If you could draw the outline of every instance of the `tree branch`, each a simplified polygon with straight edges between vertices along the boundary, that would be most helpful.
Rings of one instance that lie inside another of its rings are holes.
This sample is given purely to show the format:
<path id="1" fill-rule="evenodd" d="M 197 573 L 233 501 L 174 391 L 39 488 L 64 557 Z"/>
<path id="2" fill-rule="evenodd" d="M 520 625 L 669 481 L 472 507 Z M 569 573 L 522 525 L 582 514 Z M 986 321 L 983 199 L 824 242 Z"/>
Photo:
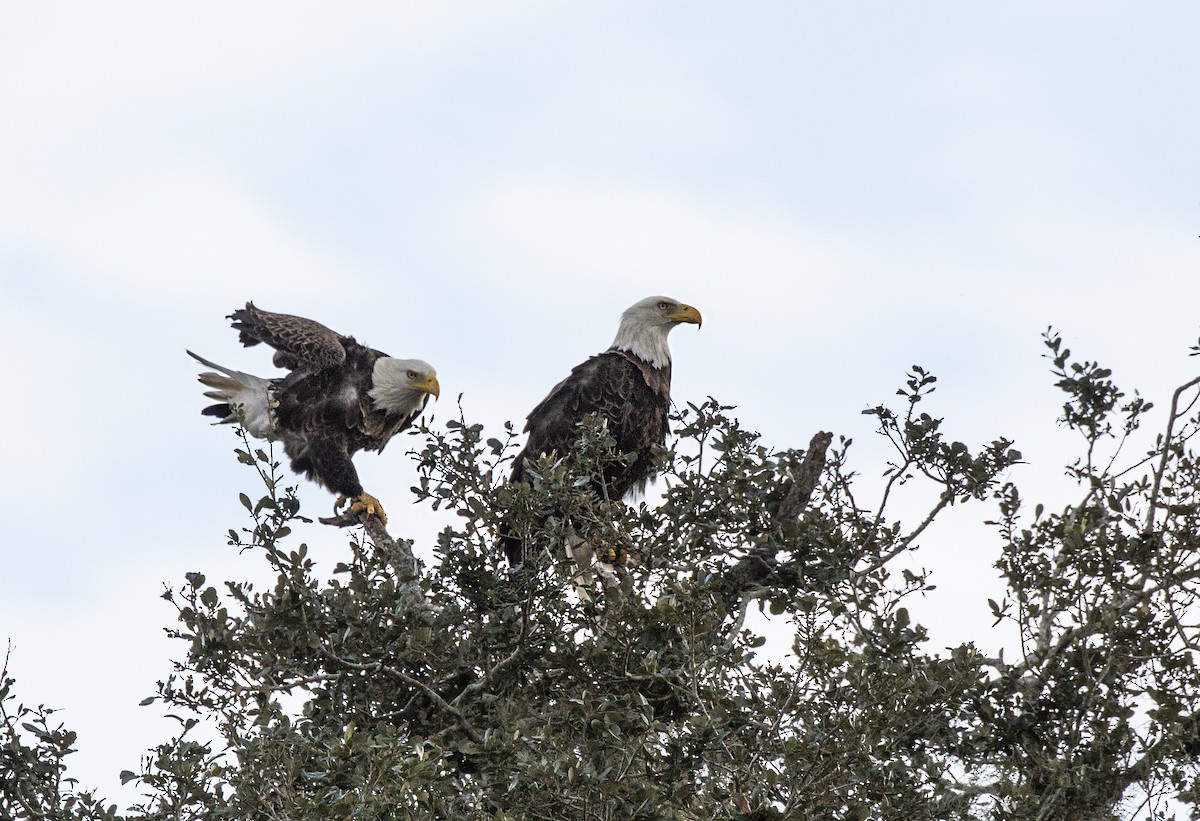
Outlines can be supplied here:
<path id="1" fill-rule="evenodd" d="M 776 505 L 773 517 L 776 521 L 797 521 L 808 507 L 826 465 L 826 453 L 834 434 L 822 431 L 813 436 L 801 462 L 792 475 L 783 481 L 780 501 Z M 769 580 L 785 581 L 788 587 L 795 587 L 799 580 L 791 570 L 782 568 L 773 548 L 756 548 L 743 557 L 726 573 L 723 596 L 731 611 L 736 607 L 740 599 L 760 597 L 764 594 L 763 588 Z"/>
<path id="2" fill-rule="evenodd" d="M 342 527 L 358 524 L 362 525 L 375 546 L 383 551 L 391 563 L 398 570 L 399 591 L 410 603 L 428 609 L 433 609 L 425 600 L 420 586 L 421 564 L 415 557 L 407 541 L 403 540 L 399 542 L 392 538 L 378 517 L 363 511 L 355 512 L 347 511 L 337 516 L 320 518 L 319 522 L 323 524 Z"/>
<path id="3" fill-rule="evenodd" d="M 1171 451 L 1171 441 L 1174 425 L 1179 416 L 1178 405 L 1180 398 L 1184 392 L 1200 383 L 1200 376 L 1176 388 L 1172 398 L 1171 410 L 1168 420 L 1167 426 L 1161 446 L 1162 452 L 1160 463 L 1154 474 L 1154 482 L 1150 496 L 1145 529 L 1149 533 L 1153 528 L 1163 476 L 1164 476 Z"/>
<path id="4" fill-rule="evenodd" d="M 437 706 L 454 717 L 459 725 L 475 743 L 482 743 L 482 736 L 470 723 L 460 709 L 445 701 L 443 697 L 423 682 L 399 669 L 385 665 L 381 662 L 361 663 L 342 658 L 327 648 L 323 648 L 323 652 L 339 664 L 354 669 L 371 672 L 384 672 L 423 692 Z"/>

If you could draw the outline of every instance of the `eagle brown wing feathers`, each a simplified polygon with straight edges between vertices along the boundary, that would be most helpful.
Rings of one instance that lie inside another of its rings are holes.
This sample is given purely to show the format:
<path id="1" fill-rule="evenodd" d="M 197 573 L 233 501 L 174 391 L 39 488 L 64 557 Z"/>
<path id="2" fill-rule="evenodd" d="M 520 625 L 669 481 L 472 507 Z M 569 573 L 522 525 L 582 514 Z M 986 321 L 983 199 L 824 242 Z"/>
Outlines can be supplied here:
<path id="1" fill-rule="evenodd" d="M 234 328 L 239 331 L 239 340 L 247 347 L 264 342 L 275 349 L 274 365 L 288 370 L 317 371 L 343 364 L 346 358 L 346 341 L 352 341 L 314 320 L 292 315 L 264 311 L 247 302 L 244 309 L 235 310 L 229 317 Z"/>
<path id="2" fill-rule="evenodd" d="M 598 494 L 611 500 L 620 500 L 631 491 L 644 492 L 647 481 L 654 475 L 655 450 L 664 444 L 668 430 L 670 366 L 655 368 L 624 351 L 610 350 L 590 358 L 578 366 L 539 403 L 529 415 L 525 428 L 529 439 L 513 465 L 511 481 L 520 482 L 526 479 L 526 461 L 551 453 L 573 462 L 580 431 L 578 426 L 589 414 L 605 421 L 608 431 L 616 440 L 616 453 L 633 455 L 632 461 L 614 460 L 604 465 L 599 475 L 591 477 L 590 487 Z M 511 565 L 519 565 L 524 559 L 524 540 L 506 528 L 501 537 L 501 543 Z"/>
<path id="3" fill-rule="evenodd" d="M 657 370 L 624 351 L 608 351 L 590 358 L 578 366 L 539 403 L 529 415 L 525 428 L 529 437 L 513 468 L 512 481 L 522 481 L 525 474 L 525 460 L 555 451 L 561 456 L 573 454 L 579 434 L 578 425 L 589 413 L 606 420 L 610 433 L 617 439 L 617 453 L 634 453 L 637 458 L 630 465 L 609 465 L 602 476 L 608 498 L 619 499 L 631 490 L 643 491 L 650 474 L 653 447 L 664 443 L 668 430 L 670 366 Z"/>

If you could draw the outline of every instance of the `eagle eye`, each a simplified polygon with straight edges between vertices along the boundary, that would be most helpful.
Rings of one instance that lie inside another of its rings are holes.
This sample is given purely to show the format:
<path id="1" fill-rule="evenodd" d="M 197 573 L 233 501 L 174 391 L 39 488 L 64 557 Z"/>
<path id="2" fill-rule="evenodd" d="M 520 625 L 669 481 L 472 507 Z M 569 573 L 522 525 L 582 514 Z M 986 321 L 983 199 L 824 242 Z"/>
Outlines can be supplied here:
<path id="1" fill-rule="evenodd" d="M 665 301 L 661 301 L 657 304 L 660 310 L 665 311 L 670 307 L 669 303 Z"/>
<path id="2" fill-rule="evenodd" d="M 411 380 L 415 380 L 418 375 L 415 371 L 409 370 L 407 373 L 407 377 Z"/>

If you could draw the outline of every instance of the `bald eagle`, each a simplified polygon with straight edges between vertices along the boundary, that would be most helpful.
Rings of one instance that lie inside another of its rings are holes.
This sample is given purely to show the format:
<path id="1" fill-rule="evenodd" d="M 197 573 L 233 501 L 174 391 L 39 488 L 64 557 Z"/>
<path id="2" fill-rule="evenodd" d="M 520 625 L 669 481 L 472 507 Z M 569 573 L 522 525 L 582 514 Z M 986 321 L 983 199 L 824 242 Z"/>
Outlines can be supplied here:
<path id="1" fill-rule="evenodd" d="M 188 351 L 195 360 L 217 372 L 200 373 L 199 382 L 212 389 L 204 395 L 219 402 L 200 411 L 219 420 L 213 424 L 238 423 L 254 438 L 280 438 L 293 469 L 338 495 L 335 511 L 350 499 L 350 513 L 375 514 L 384 525 L 387 519 L 379 500 L 364 491 L 351 458 L 358 450 L 382 451 L 392 437 L 410 426 L 426 405 L 430 395 L 439 396 L 440 388 L 434 369 L 422 360 L 393 358 L 307 318 L 264 311 L 249 303 L 229 316 L 245 347 L 265 343 L 275 349 L 274 364 L 291 372 L 282 378 L 267 379 L 225 368 Z"/>
<path id="2" fill-rule="evenodd" d="M 653 472 L 655 447 L 665 444 L 670 406 L 671 357 L 668 341 L 668 332 L 681 323 L 702 324 L 698 309 L 662 295 L 644 298 L 623 312 L 614 342 L 608 349 L 576 366 L 530 413 L 524 429 L 529 439 L 516 459 L 510 478 L 511 482 L 526 482 L 527 461 L 549 453 L 571 462 L 580 432 L 577 425 L 590 415 L 602 421 L 616 441 L 617 452 L 632 455 L 632 460 L 609 462 L 591 481 L 591 487 L 605 498 L 618 500 L 633 492 L 643 492 Z M 516 566 L 524 560 L 524 541 L 508 530 L 501 539 L 510 565 Z"/>

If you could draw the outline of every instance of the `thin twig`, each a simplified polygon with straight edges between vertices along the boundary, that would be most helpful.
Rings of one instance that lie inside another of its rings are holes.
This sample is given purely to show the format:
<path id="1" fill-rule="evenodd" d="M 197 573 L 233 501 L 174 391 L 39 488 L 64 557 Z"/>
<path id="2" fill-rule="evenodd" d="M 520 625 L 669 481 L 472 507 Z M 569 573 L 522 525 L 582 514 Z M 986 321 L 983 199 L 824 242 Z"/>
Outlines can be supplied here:
<path id="1" fill-rule="evenodd" d="M 350 668 L 371 672 L 384 672 L 422 691 L 440 708 L 454 717 L 462 728 L 475 743 L 482 743 L 482 736 L 468 721 L 461 710 L 449 703 L 444 698 L 425 683 L 399 669 L 385 665 L 381 662 L 361 663 L 342 658 L 327 648 L 323 648 L 323 652 L 338 663 Z"/>
<path id="2" fill-rule="evenodd" d="M 1145 532 L 1152 532 L 1161 485 L 1166 469 L 1171 450 L 1171 441 L 1174 425 L 1179 415 L 1178 404 L 1183 392 L 1200 383 L 1200 376 L 1176 388 L 1172 398 L 1171 409 L 1162 445 L 1162 455 L 1158 469 L 1154 473 L 1154 480 L 1146 522 Z"/>
<path id="3" fill-rule="evenodd" d="M 939 501 L 917 528 L 906 537 L 895 547 L 865 569 L 855 572 L 859 575 L 866 575 L 882 567 L 909 547 L 924 531 L 944 508 L 954 500 L 955 494 L 951 488 L 947 488 L 941 495 Z"/>

